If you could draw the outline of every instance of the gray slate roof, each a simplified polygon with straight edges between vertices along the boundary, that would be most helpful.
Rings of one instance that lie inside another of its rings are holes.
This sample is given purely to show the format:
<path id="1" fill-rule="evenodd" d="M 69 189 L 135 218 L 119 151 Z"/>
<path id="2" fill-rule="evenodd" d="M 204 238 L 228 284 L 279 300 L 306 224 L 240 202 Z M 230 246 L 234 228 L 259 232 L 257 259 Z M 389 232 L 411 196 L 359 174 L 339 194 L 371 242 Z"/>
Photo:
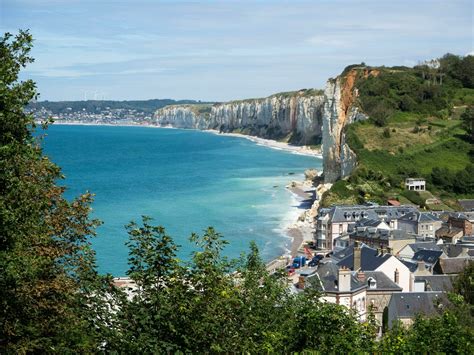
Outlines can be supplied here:
<path id="1" fill-rule="evenodd" d="M 315 275 L 309 277 L 309 282 L 316 285 L 320 289 L 323 291 L 336 293 L 339 292 L 338 287 L 338 277 L 339 267 L 336 263 L 331 260 L 327 260 L 326 262 L 319 264 L 317 271 Z M 353 292 L 366 287 L 365 283 L 359 281 L 356 277 L 354 272 L 351 277 L 351 292 Z M 316 282 L 319 277 L 320 283 Z"/>
<path id="2" fill-rule="evenodd" d="M 447 243 L 440 246 L 440 248 L 449 258 L 458 257 L 462 252 L 463 254 L 464 249 L 468 247 L 464 246 L 463 245 L 458 243 L 458 244 Z"/>
<path id="3" fill-rule="evenodd" d="M 360 245 L 361 251 L 361 269 L 364 271 L 373 271 L 375 270 L 393 255 L 386 253 L 382 255 L 378 253 L 376 249 L 371 248 L 364 244 Z M 352 269 L 354 268 L 354 245 L 352 245 L 333 255 L 333 257 L 338 258 L 337 265 L 341 267 L 343 266 Z"/>
<path id="4" fill-rule="evenodd" d="M 442 251 L 438 250 L 431 250 L 421 249 L 414 253 L 413 260 L 417 262 L 418 261 L 423 261 L 428 264 L 435 264 L 443 253 Z"/>
<path id="5" fill-rule="evenodd" d="M 403 230 L 395 229 L 397 230 L 391 230 L 381 229 L 374 227 L 360 226 L 357 224 L 352 230 L 350 234 L 353 238 L 357 237 L 374 239 L 375 240 L 379 240 L 386 241 L 391 240 L 414 239 L 414 235 L 410 234 Z"/>
<path id="6" fill-rule="evenodd" d="M 389 305 L 389 308 L 396 310 L 394 316 L 397 318 L 412 318 L 418 314 L 431 315 L 436 313 L 436 309 L 435 303 L 440 302 L 445 303 L 446 299 L 442 292 L 404 292 L 402 293 L 394 293 L 391 298 Z"/>
<path id="7" fill-rule="evenodd" d="M 466 199 L 462 200 L 458 200 L 459 206 L 460 204 L 463 209 L 463 210 L 468 211 L 474 211 L 474 199 Z"/>
<path id="8" fill-rule="evenodd" d="M 424 281 L 428 290 L 433 291 L 447 292 L 453 290 L 453 281 L 456 276 L 452 275 L 432 275 L 428 276 L 415 276 L 415 282 L 419 282 Z"/>
<path id="9" fill-rule="evenodd" d="M 435 270 L 443 274 L 457 274 L 463 271 L 466 266 L 467 268 L 467 266 L 469 262 L 474 262 L 468 258 L 444 258 L 439 260 L 438 267 L 435 267 Z"/>
<path id="10" fill-rule="evenodd" d="M 415 242 L 417 243 L 408 244 L 415 253 L 420 250 L 437 250 L 437 251 L 441 250 L 439 245 L 436 244 L 436 242 Z"/>
<path id="11" fill-rule="evenodd" d="M 402 288 L 390 279 L 384 272 L 380 271 L 364 271 L 366 281 L 370 278 L 371 278 L 375 279 L 376 283 L 376 287 L 377 288 L 373 289 L 368 288 L 367 291 L 386 291 L 401 292 Z"/>
<path id="12" fill-rule="evenodd" d="M 415 206 L 387 206 L 367 205 L 345 206 L 338 205 L 330 208 L 321 210 L 323 214 L 329 213 L 329 216 L 332 223 L 345 222 L 354 222 L 361 219 L 375 219 L 379 220 L 384 217 L 387 222 L 393 219 L 397 219 L 408 213 L 416 210 Z"/>

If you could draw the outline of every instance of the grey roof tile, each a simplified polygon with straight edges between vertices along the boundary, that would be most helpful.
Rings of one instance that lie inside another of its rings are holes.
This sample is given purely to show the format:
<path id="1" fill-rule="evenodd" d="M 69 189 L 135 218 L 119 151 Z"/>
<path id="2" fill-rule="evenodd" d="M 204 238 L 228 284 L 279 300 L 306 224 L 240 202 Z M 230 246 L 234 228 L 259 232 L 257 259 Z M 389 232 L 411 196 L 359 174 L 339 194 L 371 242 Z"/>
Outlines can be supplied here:
<path id="1" fill-rule="evenodd" d="M 438 306 L 434 305 L 438 302 L 446 302 L 445 296 L 439 292 L 403 292 L 401 293 L 393 293 L 389 306 L 390 309 L 393 303 L 397 318 L 412 318 L 418 314 L 430 315 L 435 314 Z"/>

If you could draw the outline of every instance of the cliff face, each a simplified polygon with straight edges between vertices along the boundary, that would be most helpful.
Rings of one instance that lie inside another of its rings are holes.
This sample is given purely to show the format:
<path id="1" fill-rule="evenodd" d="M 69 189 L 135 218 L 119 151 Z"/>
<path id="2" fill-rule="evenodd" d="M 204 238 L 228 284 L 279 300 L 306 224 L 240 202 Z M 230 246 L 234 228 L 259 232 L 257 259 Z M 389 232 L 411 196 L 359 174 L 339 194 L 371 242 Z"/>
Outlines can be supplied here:
<path id="1" fill-rule="evenodd" d="M 346 143 L 344 127 L 353 122 L 366 119 L 366 115 L 360 112 L 358 108 L 354 103 L 357 96 L 357 91 L 354 86 L 358 74 L 357 70 L 353 69 L 345 76 L 339 76 L 339 78 L 328 80 L 324 94 L 325 98 L 323 112 L 323 133 L 322 137 L 323 151 L 323 160 L 324 178 L 325 182 L 332 182 L 350 175 L 356 164 L 356 156 Z"/>
<path id="2" fill-rule="evenodd" d="M 348 71 L 336 78 L 328 81 L 323 95 L 308 95 L 308 91 L 304 91 L 274 95 L 267 98 L 238 101 L 212 105 L 180 105 L 168 106 L 157 111 L 154 117 L 157 125 L 180 128 L 203 129 L 214 129 L 223 132 L 239 132 L 264 138 L 275 139 L 287 138 L 294 144 L 312 144 L 322 142 L 323 150 L 324 182 L 332 182 L 350 175 L 356 164 L 356 156 L 347 144 L 344 131 L 345 126 L 353 122 L 367 118 L 355 104 L 357 93 L 355 86 L 358 75 L 378 75 L 376 71 L 370 72 L 365 69 L 357 68 Z"/>
<path id="3" fill-rule="evenodd" d="M 157 124 L 161 126 L 170 126 L 178 128 L 214 129 L 224 132 L 239 132 L 264 138 L 275 139 L 289 138 L 291 142 L 298 144 L 314 144 L 321 141 L 323 124 L 322 120 L 324 99 L 323 95 L 308 95 L 304 92 L 296 92 L 291 94 L 275 95 L 267 98 L 228 102 L 214 105 L 204 112 L 200 112 L 196 105 L 168 106 L 157 111 L 154 116 Z"/>

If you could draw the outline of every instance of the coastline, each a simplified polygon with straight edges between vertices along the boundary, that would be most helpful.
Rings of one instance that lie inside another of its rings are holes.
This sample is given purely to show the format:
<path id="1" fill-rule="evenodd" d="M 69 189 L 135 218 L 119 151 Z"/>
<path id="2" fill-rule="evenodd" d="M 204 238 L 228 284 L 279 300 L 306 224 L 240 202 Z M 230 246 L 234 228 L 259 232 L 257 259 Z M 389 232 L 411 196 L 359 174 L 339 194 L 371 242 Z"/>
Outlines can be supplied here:
<path id="1" fill-rule="evenodd" d="M 322 159 L 322 154 L 320 149 L 313 149 L 308 146 L 298 146 L 283 142 L 237 133 L 231 133 L 221 132 L 213 129 L 203 130 L 188 128 L 177 128 L 169 126 L 162 126 L 150 124 L 124 123 L 97 123 L 87 122 L 87 123 L 75 121 L 71 122 L 55 121 L 53 125 L 69 125 L 92 126 L 106 126 L 129 127 L 159 128 L 168 129 L 175 129 L 196 130 L 202 132 L 206 132 L 218 135 L 241 138 L 249 140 L 259 145 L 278 150 L 286 151 L 301 155 L 310 156 Z"/>
<path id="2" fill-rule="evenodd" d="M 277 261 L 290 257 L 292 258 L 300 254 L 303 244 L 313 240 L 314 224 L 314 218 L 317 213 L 317 209 L 319 205 L 319 199 L 313 200 L 313 191 L 317 191 L 318 197 L 323 193 L 319 191 L 321 185 L 315 187 L 311 181 L 305 180 L 301 181 L 292 181 L 286 188 L 295 198 L 299 205 L 301 212 L 295 221 L 284 228 L 286 237 L 291 238 L 290 248 L 285 255 L 276 256 L 266 264 L 269 265 L 273 264 Z M 250 140 L 258 145 L 274 149 L 317 158 L 322 159 L 320 151 L 312 149 L 307 146 L 295 146 L 288 143 L 237 133 L 223 133 L 216 130 L 198 130 L 202 132 L 207 132 L 212 134 L 240 138 Z M 60 125 L 99 126 L 136 127 L 155 128 L 178 129 L 173 127 L 166 127 L 150 124 L 118 123 L 68 122 L 59 121 L 52 124 Z"/>

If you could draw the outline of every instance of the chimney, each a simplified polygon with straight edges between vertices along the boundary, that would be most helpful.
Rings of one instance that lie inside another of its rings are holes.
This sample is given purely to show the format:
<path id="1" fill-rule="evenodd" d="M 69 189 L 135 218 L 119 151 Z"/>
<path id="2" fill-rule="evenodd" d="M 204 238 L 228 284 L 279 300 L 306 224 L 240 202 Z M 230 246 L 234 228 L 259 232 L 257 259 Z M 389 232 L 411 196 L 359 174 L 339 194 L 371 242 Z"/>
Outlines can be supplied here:
<path id="1" fill-rule="evenodd" d="M 358 271 L 361 267 L 361 249 L 358 242 L 355 242 L 354 246 L 353 259 L 353 269 L 354 271 Z"/>
<path id="2" fill-rule="evenodd" d="M 365 282 L 365 273 L 363 271 L 359 271 L 357 274 L 357 279 L 361 282 Z"/>
<path id="3" fill-rule="evenodd" d="M 425 266 L 425 262 L 423 261 L 418 261 L 417 264 L 417 268 L 416 272 L 424 272 L 426 270 Z"/>
<path id="4" fill-rule="evenodd" d="M 339 291 L 344 292 L 349 292 L 351 289 L 351 270 L 345 267 L 343 267 L 339 269 L 338 274 L 338 283 Z"/>

